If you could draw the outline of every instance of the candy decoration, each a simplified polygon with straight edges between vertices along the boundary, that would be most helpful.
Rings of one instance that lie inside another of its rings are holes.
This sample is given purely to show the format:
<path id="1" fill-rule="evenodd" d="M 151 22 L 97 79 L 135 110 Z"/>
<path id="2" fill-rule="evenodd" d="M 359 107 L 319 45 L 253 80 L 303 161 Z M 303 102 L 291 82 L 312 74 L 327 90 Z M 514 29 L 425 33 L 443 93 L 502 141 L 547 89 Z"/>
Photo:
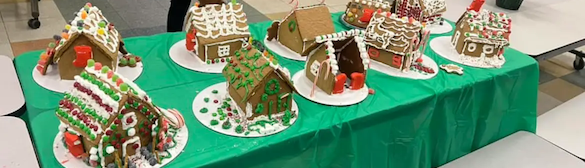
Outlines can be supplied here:
<path id="1" fill-rule="evenodd" d="M 67 24 L 65 27 L 66 30 L 69 30 L 71 27 L 71 25 Z"/>
<path id="2" fill-rule="evenodd" d="M 131 57 L 128 62 L 129 65 L 131 66 L 136 65 L 136 59 L 133 57 Z"/>
<path id="3" fill-rule="evenodd" d="M 81 19 L 86 19 L 88 14 L 85 10 L 81 12 Z"/>
<path id="4" fill-rule="evenodd" d="M 94 66 L 96 67 L 93 69 L 97 70 L 101 70 L 102 68 L 102 64 L 98 62 L 96 62 Z"/>
<path id="5" fill-rule="evenodd" d="M 375 90 L 371 88 L 369 88 L 368 91 L 369 94 L 375 94 Z"/>
<path id="6" fill-rule="evenodd" d="M 320 72 L 324 65 L 326 70 L 325 74 L 324 79 L 327 79 L 328 75 L 329 77 L 330 70 L 329 72 L 330 66 L 330 62 L 328 58 L 327 60 L 323 61 L 319 67 L 318 71 L 317 72 L 317 76 L 316 74 L 314 80 L 313 85 L 311 91 L 310 97 L 313 97 L 316 89 L 316 84 L 319 78 Z"/>
<path id="7" fill-rule="evenodd" d="M 99 28 L 97 31 L 98 34 L 100 35 L 104 35 L 105 34 L 105 30 L 103 28 Z"/>
<path id="8" fill-rule="evenodd" d="M 88 3 L 87 1 L 86 6 L 91 7 L 92 7 L 92 5 L 89 1 Z"/>
<path id="9" fill-rule="evenodd" d="M 363 73 L 361 73 L 355 72 L 351 74 L 352 81 L 351 84 L 351 90 L 358 90 L 364 87 L 365 81 L 365 77 Z"/>
<path id="10" fill-rule="evenodd" d="M 128 84 L 124 83 L 119 86 L 121 91 L 125 92 L 129 90 L 129 88 Z"/>
<path id="11" fill-rule="evenodd" d="M 342 74 L 337 75 L 335 81 L 336 81 L 334 85 L 333 92 L 333 94 L 339 94 L 344 92 L 345 86 L 344 87 L 347 77 L 345 74 L 346 73 L 340 73 Z"/>
<path id="12" fill-rule="evenodd" d="M 195 7 L 199 7 L 200 3 L 199 2 L 195 2 L 194 5 Z"/>
<path id="13" fill-rule="evenodd" d="M 116 85 L 119 86 L 123 83 L 122 79 L 120 78 L 116 81 Z"/>
<path id="14" fill-rule="evenodd" d="M 69 34 L 64 32 L 61 34 L 61 37 L 66 40 L 69 38 Z"/>
<path id="15" fill-rule="evenodd" d="M 90 67 L 94 66 L 95 65 L 95 61 L 93 59 L 89 59 L 88 61 L 87 59 L 87 66 Z"/>
<path id="16" fill-rule="evenodd" d="M 62 37 L 58 35 L 54 35 L 53 38 L 53 39 L 57 41 L 61 40 Z"/>
<path id="17" fill-rule="evenodd" d="M 112 78 L 114 74 L 113 71 L 108 71 L 107 73 L 107 77 L 108 79 Z"/>

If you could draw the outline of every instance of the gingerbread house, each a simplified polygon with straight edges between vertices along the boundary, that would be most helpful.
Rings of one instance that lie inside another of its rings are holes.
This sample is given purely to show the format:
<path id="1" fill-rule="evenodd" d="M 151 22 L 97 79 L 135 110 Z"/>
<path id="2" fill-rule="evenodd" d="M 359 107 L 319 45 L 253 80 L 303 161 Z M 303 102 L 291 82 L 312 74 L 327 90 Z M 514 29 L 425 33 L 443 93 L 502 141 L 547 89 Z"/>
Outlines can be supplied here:
<path id="1" fill-rule="evenodd" d="M 509 45 L 509 38 L 511 31 L 511 19 L 505 14 L 492 12 L 481 8 L 485 0 L 474 0 L 471 5 L 456 23 L 455 31 L 451 39 L 451 42 L 458 53 L 462 55 L 463 60 L 471 61 L 479 64 L 499 66 L 499 65 L 503 64 L 503 59 L 504 48 Z"/>
<path id="2" fill-rule="evenodd" d="M 318 88 L 328 94 L 342 94 L 347 87 L 353 90 L 358 90 L 364 87 L 366 74 L 370 61 L 363 38 L 365 31 L 356 29 L 353 30 L 345 31 L 316 37 L 317 46 L 313 48 L 308 56 L 305 68 L 305 74 L 308 79 L 315 83 Z"/>
<path id="3" fill-rule="evenodd" d="M 300 54 L 305 52 L 314 45 L 318 45 L 315 41 L 315 37 L 327 34 L 335 33 L 333 22 L 327 6 L 323 4 L 318 4 L 294 9 L 281 21 L 275 21 L 268 30 L 267 40 L 271 41 L 275 39 L 282 45 L 295 52 Z"/>
<path id="4" fill-rule="evenodd" d="M 186 44 L 186 48 L 193 53 L 203 61 L 209 64 L 224 62 L 230 59 L 231 56 L 245 44 L 250 36 L 246 15 L 243 10 L 243 5 L 238 3 L 229 3 L 227 4 L 211 4 L 204 6 L 196 6 L 191 7 L 187 17 L 189 18 L 185 29 L 187 31 Z"/>
<path id="5" fill-rule="evenodd" d="M 60 132 L 64 135 L 63 140 L 70 153 L 92 167 L 126 167 L 134 164 L 138 160 L 145 159 L 151 166 L 168 156 L 163 153 L 174 145 L 172 132 L 184 125 L 178 121 L 181 115 L 174 111 L 162 109 L 153 104 L 149 96 L 135 84 L 131 81 L 116 73 L 107 66 L 91 59 L 86 62 L 87 66 L 79 75 L 75 76 L 74 88 L 64 96 L 59 103 L 59 107 L 56 111 L 57 117 L 60 121 Z M 147 151 L 152 153 L 148 153 L 144 150 L 150 145 Z"/>
<path id="6" fill-rule="evenodd" d="M 239 114 L 241 118 L 245 118 L 249 121 L 268 120 L 271 124 L 273 119 L 280 119 L 283 124 L 287 125 L 289 120 L 285 116 L 290 116 L 291 112 L 293 95 L 296 91 L 290 80 L 290 72 L 285 68 L 274 64 L 259 51 L 250 45 L 236 52 L 234 59 L 230 60 L 223 70 L 223 74 L 227 81 L 228 94 L 243 112 Z"/>
<path id="7" fill-rule="evenodd" d="M 77 12 L 74 19 L 68 24 L 61 34 L 54 36 L 55 42 L 50 44 L 46 52 L 43 52 L 36 68 L 41 74 L 45 75 L 48 67 L 52 64 L 57 64 L 61 79 L 66 80 L 73 80 L 75 75 L 79 75 L 84 69 L 88 59 L 92 59 L 102 64 L 116 69 L 118 61 L 118 51 L 125 55 L 129 53 L 124 48 L 122 38 L 112 23 L 108 21 L 97 7 L 87 3 L 84 7 Z"/>
<path id="8" fill-rule="evenodd" d="M 421 22 L 429 24 L 443 24 L 443 20 L 441 17 L 444 12 L 446 12 L 446 4 L 445 0 L 394 0 L 395 6 L 395 13 L 400 17 L 410 17 L 415 19 Z"/>
<path id="9" fill-rule="evenodd" d="M 364 40 L 368 47 L 368 51 L 370 58 L 389 66 L 405 72 L 410 70 L 410 65 L 415 61 L 422 56 L 419 46 L 421 44 L 421 39 L 423 32 L 423 27 L 421 23 L 412 18 L 402 17 L 401 19 L 397 14 L 385 13 L 375 13 L 366 30 L 365 40 Z"/>
<path id="10" fill-rule="evenodd" d="M 352 27 L 362 28 L 366 28 L 372 16 L 375 12 L 379 10 L 385 12 L 391 12 L 392 6 L 390 1 L 378 0 L 352 0 L 347 4 L 347 8 L 344 15 L 342 17 L 343 21 L 348 24 Z"/>

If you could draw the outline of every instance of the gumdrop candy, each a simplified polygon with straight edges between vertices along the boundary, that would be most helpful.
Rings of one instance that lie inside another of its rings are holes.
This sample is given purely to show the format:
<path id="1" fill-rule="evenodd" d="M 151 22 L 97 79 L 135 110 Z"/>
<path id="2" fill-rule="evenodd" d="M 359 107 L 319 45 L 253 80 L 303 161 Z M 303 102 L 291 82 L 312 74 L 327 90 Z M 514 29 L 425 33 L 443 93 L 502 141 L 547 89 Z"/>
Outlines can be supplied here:
<path id="1" fill-rule="evenodd" d="M 102 68 L 102 64 L 98 62 L 96 62 L 94 66 L 95 66 L 95 70 L 101 70 Z"/>
<path id="2" fill-rule="evenodd" d="M 89 59 L 87 62 L 87 66 L 90 67 L 94 66 L 95 65 L 95 61 L 93 59 Z"/>

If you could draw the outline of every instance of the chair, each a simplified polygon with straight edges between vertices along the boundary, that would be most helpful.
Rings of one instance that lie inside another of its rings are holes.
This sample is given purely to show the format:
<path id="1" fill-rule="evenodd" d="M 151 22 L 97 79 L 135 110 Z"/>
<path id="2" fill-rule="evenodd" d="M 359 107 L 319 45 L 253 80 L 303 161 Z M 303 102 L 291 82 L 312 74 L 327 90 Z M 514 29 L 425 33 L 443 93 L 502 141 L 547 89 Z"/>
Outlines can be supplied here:
<path id="1" fill-rule="evenodd" d="M 0 164 L 4 167 L 11 167 L 34 168 L 40 168 L 39 163 L 35 152 L 34 147 L 30 138 L 25 122 L 19 118 L 7 116 L 0 116 L 0 135 L 4 135 L 2 141 L 0 144 Z"/>
<path id="2" fill-rule="evenodd" d="M 440 167 L 441 168 L 557 168 L 581 168 L 585 167 L 585 162 L 556 146 L 534 134 L 524 131 L 520 131 L 511 135 L 455 160 Z"/>

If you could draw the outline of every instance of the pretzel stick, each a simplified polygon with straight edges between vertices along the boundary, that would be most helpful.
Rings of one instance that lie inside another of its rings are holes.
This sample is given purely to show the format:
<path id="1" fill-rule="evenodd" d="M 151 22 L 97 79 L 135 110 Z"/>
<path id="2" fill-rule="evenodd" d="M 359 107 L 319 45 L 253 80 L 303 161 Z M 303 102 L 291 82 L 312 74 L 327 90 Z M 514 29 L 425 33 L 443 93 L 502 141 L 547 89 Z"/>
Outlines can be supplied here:
<path id="1" fill-rule="evenodd" d="M 329 72 L 330 66 L 330 62 L 327 58 L 327 60 L 323 61 L 319 67 L 319 68 L 313 82 L 313 84 L 310 96 L 311 98 L 312 96 L 313 98 L 314 94 L 316 87 L 317 82 L 320 74 L 321 68 L 323 65 L 324 64 L 325 64 L 327 68 L 326 71 L 327 69 L 325 76 L 324 80 L 325 78 L 326 80 L 328 76 L 330 71 Z"/>

